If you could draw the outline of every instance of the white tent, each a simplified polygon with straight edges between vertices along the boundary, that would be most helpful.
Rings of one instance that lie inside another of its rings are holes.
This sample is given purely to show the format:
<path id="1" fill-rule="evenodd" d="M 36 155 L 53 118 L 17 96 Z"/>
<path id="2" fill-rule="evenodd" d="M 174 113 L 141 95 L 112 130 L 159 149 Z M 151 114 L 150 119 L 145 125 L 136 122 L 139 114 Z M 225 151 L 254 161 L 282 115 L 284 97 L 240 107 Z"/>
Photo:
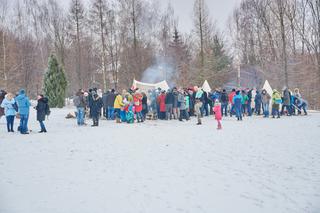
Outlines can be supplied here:
<path id="1" fill-rule="evenodd" d="M 263 89 L 265 89 L 270 96 L 272 96 L 273 92 L 272 88 L 269 83 L 267 79 L 264 84 Z"/>
<path id="2" fill-rule="evenodd" d="M 133 83 L 133 87 L 135 88 L 139 88 L 139 90 L 146 93 L 150 90 L 152 90 L 156 89 L 161 88 L 161 90 L 165 90 L 166 91 L 170 88 L 166 81 L 165 80 L 154 84 L 141 82 L 137 81 L 134 79 Z"/>
<path id="3" fill-rule="evenodd" d="M 206 92 L 211 92 L 211 88 L 207 80 L 205 80 L 202 86 L 202 89 Z"/>

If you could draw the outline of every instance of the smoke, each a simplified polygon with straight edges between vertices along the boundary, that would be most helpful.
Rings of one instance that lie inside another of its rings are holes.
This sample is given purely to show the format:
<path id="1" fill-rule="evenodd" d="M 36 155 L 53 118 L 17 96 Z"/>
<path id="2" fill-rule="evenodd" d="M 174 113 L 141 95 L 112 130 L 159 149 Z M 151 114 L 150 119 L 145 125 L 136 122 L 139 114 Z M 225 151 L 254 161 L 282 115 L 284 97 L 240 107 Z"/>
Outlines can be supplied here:
<path id="1" fill-rule="evenodd" d="M 143 82 L 150 83 L 157 83 L 161 81 L 166 80 L 170 87 L 174 86 L 175 84 L 175 80 L 177 77 L 176 69 L 174 68 L 173 64 L 170 59 L 161 56 L 157 56 L 154 61 L 153 65 L 146 69 L 143 73 L 141 81 Z"/>

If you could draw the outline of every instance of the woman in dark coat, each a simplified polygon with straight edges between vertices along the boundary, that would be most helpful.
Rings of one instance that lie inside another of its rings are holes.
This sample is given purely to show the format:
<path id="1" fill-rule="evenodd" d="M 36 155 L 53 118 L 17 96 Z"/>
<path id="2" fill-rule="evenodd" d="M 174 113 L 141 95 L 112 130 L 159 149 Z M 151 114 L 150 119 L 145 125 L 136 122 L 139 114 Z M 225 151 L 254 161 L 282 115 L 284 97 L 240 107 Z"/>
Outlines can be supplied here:
<path id="1" fill-rule="evenodd" d="M 4 90 L 0 90 L 0 104 L 1 106 L 1 104 L 4 99 L 6 94 L 7 94 Z M 0 118 L 4 115 L 4 108 L 1 108 L 0 106 Z"/>
<path id="2" fill-rule="evenodd" d="M 143 120 L 147 119 L 146 118 L 146 116 L 148 112 L 148 102 L 147 104 L 148 100 L 147 96 L 143 91 L 142 93 L 142 97 L 143 95 L 142 102 L 142 110 Z"/>
<path id="3" fill-rule="evenodd" d="M 44 123 L 46 115 L 49 115 L 50 111 L 48 103 L 48 98 L 44 97 L 43 95 L 39 95 L 38 98 L 38 102 L 36 107 L 37 115 L 37 120 L 39 121 L 41 129 L 39 132 L 40 133 L 46 133 L 47 131 L 45 126 Z"/>
<path id="4" fill-rule="evenodd" d="M 102 106 L 103 108 L 103 103 L 102 99 L 97 95 L 99 94 L 94 94 L 92 98 L 92 100 L 89 107 L 90 107 L 90 110 L 93 121 L 93 123 L 92 127 L 98 126 L 99 124 L 99 119 L 101 112 Z"/>

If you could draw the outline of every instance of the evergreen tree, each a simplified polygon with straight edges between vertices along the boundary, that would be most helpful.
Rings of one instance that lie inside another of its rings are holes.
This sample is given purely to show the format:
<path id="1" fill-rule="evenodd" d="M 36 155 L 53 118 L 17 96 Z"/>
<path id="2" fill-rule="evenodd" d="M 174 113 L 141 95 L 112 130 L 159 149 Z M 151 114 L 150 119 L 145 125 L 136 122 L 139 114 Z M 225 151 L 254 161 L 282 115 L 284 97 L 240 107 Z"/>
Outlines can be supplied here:
<path id="1" fill-rule="evenodd" d="M 65 73 L 63 69 L 58 63 L 57 59 L 55 55 L 51 55 L 49 58 L 48 65 L 48 69 L 45 75 L 44 82 L 44 92 L 45 94 L 48 98 L 50 107 L 56 107 L 60 108 L 64 107 L 67 84 Z"/>

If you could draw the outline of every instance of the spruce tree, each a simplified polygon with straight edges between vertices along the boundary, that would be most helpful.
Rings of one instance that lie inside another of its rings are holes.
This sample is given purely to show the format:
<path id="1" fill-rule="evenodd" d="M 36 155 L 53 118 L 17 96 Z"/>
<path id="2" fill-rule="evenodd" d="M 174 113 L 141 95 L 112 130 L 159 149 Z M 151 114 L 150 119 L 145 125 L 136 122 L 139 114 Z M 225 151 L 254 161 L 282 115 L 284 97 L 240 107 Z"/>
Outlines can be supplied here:
<path id="1" fill-rule="evenodd" d="M 48 69 L 45 75 L 44 82 L 44 92 L 46 96 L 49 100 L 49 103 L 50 107 L 56 107 L 61 108 L 63 107 L 65 103 L 65 99 L 67 84 L 65 73 L 63 69 L 59 64 L 57 59 L 55 55 L 51 55 L 49 58 L 48 63 Z"/>

